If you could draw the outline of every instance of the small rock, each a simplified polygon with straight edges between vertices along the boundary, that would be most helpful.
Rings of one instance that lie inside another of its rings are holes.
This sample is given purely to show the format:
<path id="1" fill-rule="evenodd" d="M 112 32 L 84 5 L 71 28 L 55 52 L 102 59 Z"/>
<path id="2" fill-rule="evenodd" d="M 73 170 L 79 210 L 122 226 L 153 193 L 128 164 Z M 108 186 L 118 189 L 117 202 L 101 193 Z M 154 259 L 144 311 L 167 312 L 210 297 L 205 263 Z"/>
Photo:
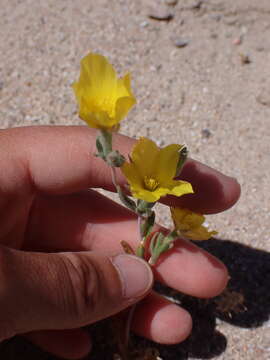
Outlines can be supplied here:
<path id="1" fill-rule="evenodd" d="M 177 48 L 181 48 L 185 47 L 189 44 L 189 40 L 185 39 L 176 39 L 172 42 L 174 42 L 174 44 Z"/>
<path id="2" fill-rule="evenodd" d="M 232 44 L 235 45 L 241 45 L 242 43 L 243 38 L 240 36 L 238 38 L 237 36 L 234 40 L 233 38 Z"/>
<path id="3" fill-rule="evenodd" d="M 248 54 L 240 53 L 240 60 L 242 65 L 250 64 L 251 62 L 251 60 Z"/>
<path id="4" fill-rule="evenodd" d="M 203 138 L 204 138 L 208 139 L 212 134 L 210 130 L 207 128 L 203 128 L 205 129 L 202 129 L 201 133 Z"/>
<path id="5" fill-rule="evenodd" d="M 262 90 L 260 94 L 256 97 L 257 102 L 265 106 L 270 107 L 270 97 L 269 90 L 268 92 L 265 88 L 264 90 Z"/>
<path id="6" fill-rule="evenodd" d="M 200 10 L 203 3 L 203 0 L 199 0 L 197 1 L 189 7 L 192 9 L 199 10 Z"/>
<path id="7" fill-rule="evenodd" d="M 1 91 L 4 87 L 4 82 L 0 80 L 0 89 Z"/>
<path id="8" fill-rule="evenodd" d="M 228 17 L 224 19 L 225 24 L 232 26 L 237 24 L 238 22 L 238 18 L 234 17 Z"/>
<path id="9" fill-rule="evenodd" d="M 210 18 L 218 22 L 219 21 L 221 20 L 222 16 L 221 14 L 210 14 Z"/>
<path id="10" fill-rule="evenodd" d="M 184 91 L 183 91 L 180 96 L 180 103 L 179 101 L 180 105 L 184 105 L 185 103 L 186 96 Z"/>
<path id="11" fill-rule="evenodd" d="M 258 45 L 256 48 L 257 51 L 259 52 L 263 52 L 265 50 L 264 46 L 262 46 Z"/>
<path id="12" fill-rule="evenodd" d="M 242 26 L 241 29 L 241 31 L 242 35 L 246 35 L 248 31 L 247 27 L 246 26 Z"/>
<path id="13" fill-rule="evenodd" d="M 171 11 L 169 11 L 167 7 L 159 6 L 161 7 L 158 7 L 149 11 L 148 16 L 149 18 L 160 21 L 168 21 L 172 20 L 174 16 Z"/>
<path id="14" fill-rule="evenodd" d="M 151 65 L 150 67 L 150 71 L 157 72 L 155 71 L 160 71 L 162 67 L 162 64 L 157 64 L 159 65 Z"/>
<path id="15" fill-rule="evenodd" d="M 143 28 L 147 27 L 149 24 L 147 21 L 144 21 L 140 23 L 140 27 Z"/>
<path id="16" fill-rule="evenodd" d="M 191 110 L 192 112 L 196 112 L 198 108 L 198 105 L 197 104 L 193 104 Z"/>
<path id="17" fill-rule="evenodd" d="M 218 37 L 218 34 L 213 32 L 210 33 L 210 38 L 215 39 L 219 38 Z"/>
<path id="18" fill-rule="evenodd" d="M 162 138 L 161 140 L 157 140 L 156 142 L 159 147 L 160 147 L 164 146 L 165 142 Z"/>
<path id="19" fill-rule="evenodd" d="M 179 0 L 165 0 L 165 3 L 170 6 L 174 6 L 177 5 L 178 1 Z"/>

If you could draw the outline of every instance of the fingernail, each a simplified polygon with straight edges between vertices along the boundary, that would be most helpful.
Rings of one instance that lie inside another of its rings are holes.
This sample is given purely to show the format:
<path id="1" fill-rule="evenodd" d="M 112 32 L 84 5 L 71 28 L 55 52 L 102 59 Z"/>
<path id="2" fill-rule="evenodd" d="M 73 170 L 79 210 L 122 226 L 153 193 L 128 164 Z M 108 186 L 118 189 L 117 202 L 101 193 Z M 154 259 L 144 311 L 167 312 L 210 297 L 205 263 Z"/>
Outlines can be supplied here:
<path id="1" fill-rule="evenodd" d="M 111 260 L 116 269 L 119 275 L 122 285 L 123 297 L 129 299 L 139 297 L 143 295 L 148 291 L 152 284 L 153 280 L 153 274 L 151 269 L 144 260 L 132 255 L 122 254 L 116 256 Z"/>

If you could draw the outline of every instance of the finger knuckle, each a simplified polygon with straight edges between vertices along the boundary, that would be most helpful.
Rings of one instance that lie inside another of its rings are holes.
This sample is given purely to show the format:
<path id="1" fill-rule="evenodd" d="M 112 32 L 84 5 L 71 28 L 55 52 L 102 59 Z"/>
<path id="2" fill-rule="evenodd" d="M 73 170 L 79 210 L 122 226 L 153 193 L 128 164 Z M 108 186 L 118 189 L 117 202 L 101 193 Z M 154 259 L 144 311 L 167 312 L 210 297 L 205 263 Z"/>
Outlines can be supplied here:
<path id="1" fill-rule="evenodd" d="M 67 275 L 70 287 L 69 296 L 66 302 L 66 308 L 68 309 L 69 315 L 75 318 L 79 323 L 80 326 L 91 322 L 91 317 L 96 313 L 98 308 L 101 290 L 100 287 L 100 275 L 93 263 L 85 256 L 79 253 L 70 253 L 64 255 L 64 261 Z"/>

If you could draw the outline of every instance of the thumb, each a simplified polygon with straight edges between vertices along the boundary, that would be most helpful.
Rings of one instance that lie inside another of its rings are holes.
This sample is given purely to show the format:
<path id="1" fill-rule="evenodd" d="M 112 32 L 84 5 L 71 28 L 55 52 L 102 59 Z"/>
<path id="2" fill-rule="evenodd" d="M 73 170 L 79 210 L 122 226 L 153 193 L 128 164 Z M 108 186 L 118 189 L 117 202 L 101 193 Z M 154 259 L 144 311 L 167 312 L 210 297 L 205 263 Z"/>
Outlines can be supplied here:
<path id="1" fill-rule="evenodd" d="M 57 253 L 34 253 L 15 250 L 0 246 L 0 340 L 22 333 L 29 332 L 34 330 L 65 329 L 80 327 L 97 321 L 118 312 L 143 298 L 150 290 L 153 280 L 152 271 L 145 261 L 132 255 L 120 254 L 113 257 L 108 257 L 101 253 L 93 252 Z"/>

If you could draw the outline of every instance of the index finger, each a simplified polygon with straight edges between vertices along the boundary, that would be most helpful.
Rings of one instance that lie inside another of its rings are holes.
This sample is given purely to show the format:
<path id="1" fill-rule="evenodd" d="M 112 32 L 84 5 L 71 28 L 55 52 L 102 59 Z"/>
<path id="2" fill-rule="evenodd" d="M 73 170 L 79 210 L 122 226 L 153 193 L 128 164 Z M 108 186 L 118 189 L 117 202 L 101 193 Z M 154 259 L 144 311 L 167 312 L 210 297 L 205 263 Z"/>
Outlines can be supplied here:
<path id="1" fill-rule="evenodd" d="M 114 187 L 112 183 L 110 170 L 103 160 L 94 156 L 95 151 L 96 131 L 84 126 L 39 126 L 8 129 L 0 132 L 1 139 L 0 144 L 1 154 L 9 154 L 1 158 L 1 169 L 10 169 L 3 175 L 10 192 L 16 193 L 18 186 L 31 186 L 37 191 L 49 194 L 65 194 L 77 192 L 89 188 L 102 188 L 107 190 L 114 191 Z M 196 211 L 204 213 L 213 213 L 222 211 L 233 205 L 240 196 L 240 187 L 236 180 L 194 160 L 188 160 L 185 165 L 181 174 L 181 179 L 188 181 L 193 185 L 194 194 L 184 196 L 180 198 L 170 197 L 165 198 L 163 202 L 175 206 L 184 206 Z M 126 156 L 130 152 L 135 140 L 119 134 L 113 135 L 114 147 Z M 119 171 L 118 180 L 120 184 L 124 184 L 125 180 Z M 5 180 L 0 179 L 0 184 Z M 13 175 L 8 176 L 9 172 Z"/>

